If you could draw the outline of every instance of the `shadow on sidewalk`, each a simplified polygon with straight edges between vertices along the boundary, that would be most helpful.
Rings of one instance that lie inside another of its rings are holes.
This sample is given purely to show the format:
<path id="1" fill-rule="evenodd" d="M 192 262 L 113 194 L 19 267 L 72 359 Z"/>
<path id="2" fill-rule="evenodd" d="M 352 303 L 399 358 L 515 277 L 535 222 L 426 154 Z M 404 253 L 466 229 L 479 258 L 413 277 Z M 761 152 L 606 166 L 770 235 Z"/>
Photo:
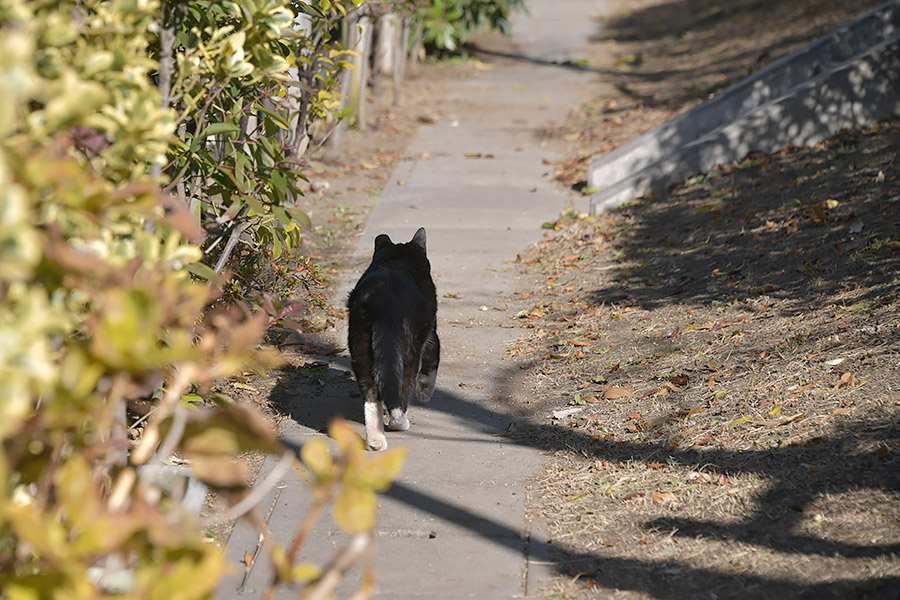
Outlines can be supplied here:
<path id="1" fill-rule="evenodd" d="M 863 443 L 896 445 L 900 439 L 900 419 L 859 422 L 838 429 L 822 443 L 763 450 L 727 451 L 712 449 L 666 450 L 664 441 L 650 443 L 597 440 L 581 431 L 550 423 L 530 422 L 515 415 L 515 411 L 494 411 L 439 388 L 429 408 L 449 413 L 474 431 L 491 434 L 498 432 L 498 424 L 516 420 L 522 433 L 493 443 L 522 445 L 546 451 L 566 450 L 613 463 L 664 460 L 693 469 L 726 475 L 752 472 L 772 482 L 757 500 L 752 518 L 736 523 L 673 518 L 658 519 L 640 524 L 646 530 L 672 530 L 674 536 L 736 541 L 769 549 L 773 553 L 813 557 L 874 558 L 900 554 L 900 544 L 855 544 L 808 536 L 796 531 L 804 515 L 793 507 L 806 505 L 824 493 L 840 493 L 867 488 L 900 493 L 900 481 L 895 460 L 879 460 L 869 452 L 854 451 Z M 693 567 L 671 560 L 645 560 L 588 553 L 572 553 L 552 540 L 534 539 L 523 541 L 518 530 L 397 481 L 385 495 L 518 552 L 527 546 L 531 555 L 550 553 L 559 574 L 566 576 L 589 572 L 596 583 L 608 589 L 631 590 L 670 600 L 695 597 L 742 598 L 815 598 L 838 597 L 896 598 L 900 577 L 850 579 L 808 584 L 775 575 L 736 573 Z M 298 423 L 319 431 L 335 415 L 361 423 L 360 399 L 349 394 L 356 384 L 346 375 L 347 359 L 339 356 L 336 369 L 323 368 L 320 379 L 330 388 L 323 394 L 299 388 L 296 380 L 306 378 L 284 369 L 277 394 L 294 398 L 288 410 Z M 803 486 L 794 485 L 800 463 L 824 465 L 806 476 Z M 497 380 L 497 389 L 507 389 L 510 381 L 520 376 L 518 370 L 508 369 Z"/>

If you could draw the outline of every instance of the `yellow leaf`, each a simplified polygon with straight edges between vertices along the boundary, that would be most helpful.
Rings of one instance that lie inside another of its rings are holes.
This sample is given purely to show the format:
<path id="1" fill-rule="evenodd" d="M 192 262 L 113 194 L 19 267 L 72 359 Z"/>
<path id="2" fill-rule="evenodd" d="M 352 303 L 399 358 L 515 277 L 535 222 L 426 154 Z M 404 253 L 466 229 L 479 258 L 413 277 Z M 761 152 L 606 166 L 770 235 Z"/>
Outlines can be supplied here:
<path id="1" fill-rule="evenodd" d="M 300 453 L 302 462 L 311 471 L 318 481 L 329 480 L 334 478 L 335 472 L 333 461 L 330 449 L 327 442 L 324 439 L 318 438 L 310 441 L 303 445 Z"/>
<path id="2" fill-rule="evenodd" d="M 291 570 L 291 580 L 294 582 L 298 582 L 304 584 L 314 581 L 320 578 L 322 573 L 321 568 L 317 565 L 313 563 L 301 563 L 294 566 Z"/>
<path id="3" fill-rule="evenodd" d="M 225 455 L 206 455 L 191 456 L 191 467 L 195 476 L 206 484 L 220 488 L 233 488 L 246 486 L 250 478 L 246 463 Z"/>
<path id="4" fill-rule="evenodd" d="M 369 460 L 359 466 L 358 473 L 353 474 L 356 483 L 372 490 L 382 492 L 386 490 L 399 473 L 404 463 L 408 448 L 398 447 L 379 453 Z"/>
<path id="5" fill-rule="evenodd" d="M 335 440 L 340 455 L 350 459 L 355 456 L 361 458 L 364 452 L 364 443 L 362 439 L 350 426 L 347 422 L 341 419 L 334 419 L 328 426 L 329 435 Z"/>
<path id="6" fill-rule="evenodd" d="M 291 574 L 290 567 L 284 546 L 276 545 L 272 550 L 270 554 L 272 562 L 278 577 L 279 581 L 287 581 Z"/>
<path id="7" fill-rule="evenodd" d="M 333 515 L 336 524 L 346 533 L 361 533 L 371 530 L 374 525 L 377 505 L 375 493 L 370 490 L 352 486 L 343 486 L 334 501 Z"/>
<path id="8" fill-rule="evenodd" d="M 752 416 L 743 416 L 731 422 L 728 426 L 729 430 L 737 426 L 747 422 L 751 420 Z"/>

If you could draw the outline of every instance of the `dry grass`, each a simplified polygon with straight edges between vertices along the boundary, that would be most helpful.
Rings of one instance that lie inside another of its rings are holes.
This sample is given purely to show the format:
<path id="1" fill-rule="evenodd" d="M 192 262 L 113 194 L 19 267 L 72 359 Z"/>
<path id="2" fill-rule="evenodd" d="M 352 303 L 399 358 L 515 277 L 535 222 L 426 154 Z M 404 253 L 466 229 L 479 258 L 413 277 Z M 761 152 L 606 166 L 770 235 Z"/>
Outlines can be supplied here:
<path id="1" fill-rule="evenodd" d="M 818 597 L 856 595 L 892 598 L 900 579 L 900 303 L 900 235 L 900 184 L 893 164 L 900 150 L 900 124 L 885 124 L 867 131 L 844 134 L 817 147 L 758 157 L 695 178 L 680 187 L 596 218 L 565 214 L 554 233 L 521 258 L 540 292 L 524 294 L 531 307 L 520 314 L 533 332 L 509 349 L 510 358 L 529 370 L 538 425 L 524 434 L 553 452 L 553 459 L 535 488 L 535 510 L 549 521 L 555 544 L 569 551 L 554 593 L 568 597 L 590 597 L 606 587 L 625 597 Z M 554 420 L 549 415 L 561 408 L 582 408 L 576 415 Z"/>

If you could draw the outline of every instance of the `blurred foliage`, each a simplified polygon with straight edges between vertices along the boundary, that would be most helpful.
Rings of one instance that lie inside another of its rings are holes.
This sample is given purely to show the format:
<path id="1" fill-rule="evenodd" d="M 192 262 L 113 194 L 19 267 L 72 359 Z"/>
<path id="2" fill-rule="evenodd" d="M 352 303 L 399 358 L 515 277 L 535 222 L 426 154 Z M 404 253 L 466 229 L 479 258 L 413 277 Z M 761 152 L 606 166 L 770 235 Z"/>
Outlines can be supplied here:
<path id="1" fill-rule="evenodd" d="M 0 393 L 0 564 L 0 590 L 10 600 L 49 598 L 209 598 L 225 568 L 222 549 L 204 540 L 197 523 L 181 506 L 183 490 L 162 488 L 156 477 L 176 450 L 190 463 L 196 477 L 215 489 L 246 495 L 247 474 L 234 455 L 250 450 L 276 452 L 292 463 L 297 460 L 280 446 L 268 423 L 255 409 L 205 392 L 213 380 L 274 364 L 274 355 L 257 348 L 263 330 L 288 308 L 269 302 L 275 316 L 236 305 L 211 308 L 216 288 L 190 276 L 204 271 L 203 228 L 244 219 L 248 233 L 264 241 L 265 225 L 289 238 L 298 216 L 290 211 L 291 181 L 297 166 L 283 158 L 287 144 L 253 153 L 249 128 L 243 146 L 237 143 L 244 130 L 239 116 L 248 111 L 279 121 L 278 107 L 262 109 L 265 98 L 278 98 L 299 34 L 282 29 L 294 22 L 294 11 L 286 1 L 161 3 L 147 0 L 29 2 L 25 0 L 0 0 Z M 334 424 L 337 457 L 314 463 L 313 495 L 337 502 L 336 520 L 343 529 L 356 533 L 370 530 L 373 492 L 384 488 L 398 470 L 403 456 L 393 452 L 367 461 L 348 427 Z M 310 586 L 334 584 L 327 570 L 292 563 L 292 554 L 267 544 L 278 570 L 275 582 L 300 581 Z M 125 406 L 130 399 L 158 397 L 140 436 L 132 440 L 126 431 Z M 163 32 L 176 21 L 180 42 L 172 46 L 170 78 L 164 75 Z M 329 110 L 317 96 L 307 102 L 309 110 Z M 232 103 L 242 89 L 250 108 Z M 187 11 L 176 20 L 174 11 L 200 7 L 202 15 Z M 216 408 L 200 406 L 202 396 L 214 401 Z M 159 189 L 166 185 L 177 191 L 174 197 Z M 245 160 L 243 180 L 236 173 Z M 241 209 L 227 212 L 240 199 Z"/>
<path id="2" fill-rule="evenodd" d="M 454 51 L 475 31 L 500 31 L 506 36 L 509 32 L 509 17 L 513 10 L 525 10 L 524 0 L 432 0 L 428 2 L 415 4 L 414 18 L 422 25 L 422 39 L 425 44 L 440 50 Z"/>

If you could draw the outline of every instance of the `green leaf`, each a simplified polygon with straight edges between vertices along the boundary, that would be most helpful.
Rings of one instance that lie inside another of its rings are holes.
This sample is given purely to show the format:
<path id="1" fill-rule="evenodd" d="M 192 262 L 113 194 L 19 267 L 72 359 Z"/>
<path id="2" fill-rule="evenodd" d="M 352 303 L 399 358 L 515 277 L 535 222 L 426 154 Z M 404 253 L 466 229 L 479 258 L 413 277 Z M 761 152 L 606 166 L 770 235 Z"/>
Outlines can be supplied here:
<path id="1" fill-rule="evenodd" d="M 235 170 L 234 174 L 237 186 L 240 191 L 244 192 L 248 191 L 245 183 L 245 168 L 250 159 L 242 152 L 238 152 L 235 157 Z"/>
<path id="2" fill-rule="evenodd" d="M 312 225 L 311 219 L 306 212 L 298 208 L 286 206 L 287 207 L 283 207 L 290 215 L 294 222 L 300 225 L 307 227 L 311 227 Z"/>
<path id="3" fill-rule="evenodd" d="M 243 201 L 239 198 L 236 198 L 228 207 L 224 215 L 230 220 L 235 219 L 244 205 Z"/>
<path id="4" fill-rule="evenodd" d="M 212 124 L 205 128 L 197 138 L 199 139 L 203 139 L 209 136 L 224 133 L 236 133 L 240 131 L 238 125 L 232 121 Z"/>
<path id="5" fill-rule="evenodd" d="M 271 206 L 272 212 L 282 225 L 283 227 L 287 227 L 292 224 L 292 220 L 285 209 L 280 206 Z"/>
<path id="6" fill-rule="evenodd" d="M 284 130 L 288 130 L 289 128 L 288 124 L 284 116 L 272 110 L 261 107 L 257 107 L 257 111 L 261 112 L 271 118 L 274 123 Z"/>
<path id="7" fill-rule="evenodd" d="M 273 244 L 272 256 L 276 259 L 280 258 L 283 249 L 280 237 L 278 235 L 274 235 L 272 240 Z"/>
<path id="8" fill-rule="evenodd" d="M 243 198 L 257 216 L 264 216 L 266 212 L 264 205 L 260 203 L 258 199 L 251 195 L 248 195 Z"/>
<path id="9" fill-rule="evenodd" d="M 191 263 L 185 266 L 185 269 L 190 273 L 211 282 L 215 281 L 219 277 L 212 268 L 205 264 L 197 262 L 199 263 Z"/>
<path id="10" fill-rule="evenodd" d="M 271 179 L 273 187 L 277 193 L 277 198 L 280 204 L 284 204 L 287 199 L 287 180 L 284 173 L 278 170 L 274 170 L 271 175 Z"/>

